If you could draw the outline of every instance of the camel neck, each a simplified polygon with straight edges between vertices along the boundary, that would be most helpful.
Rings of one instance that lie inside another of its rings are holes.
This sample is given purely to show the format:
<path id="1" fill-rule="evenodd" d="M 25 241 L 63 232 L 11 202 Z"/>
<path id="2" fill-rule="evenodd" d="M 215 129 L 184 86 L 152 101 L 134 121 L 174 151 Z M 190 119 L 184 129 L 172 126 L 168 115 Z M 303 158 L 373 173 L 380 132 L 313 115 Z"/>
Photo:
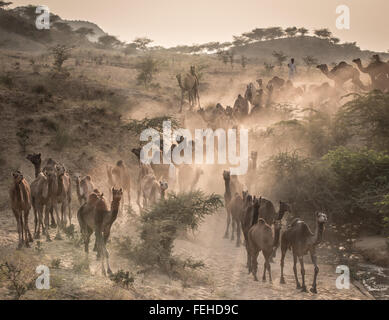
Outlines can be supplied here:
<path id="1" fill-rule="evenodd" d="M 112 214 L 116 216 L 118 212 L 120 203 L 120 200 L 119 200 L 113 199 L 115 200 L 112 200 L 111 206 L 111 210 Z"/>
<path id="2" fill-rule="evenodd" d="M 324 229 L 324 224 L 322 223 L 317 222 L 314 236 L 314 244 L 317 245 L 321 243 L 322 242 Z"/>
<path id="3" fill-rule="evenodd" d="M 35 174 L 35 178 L 37 178 L 41 171 L 41 164 L 39 163 L 34 163 Z"/>

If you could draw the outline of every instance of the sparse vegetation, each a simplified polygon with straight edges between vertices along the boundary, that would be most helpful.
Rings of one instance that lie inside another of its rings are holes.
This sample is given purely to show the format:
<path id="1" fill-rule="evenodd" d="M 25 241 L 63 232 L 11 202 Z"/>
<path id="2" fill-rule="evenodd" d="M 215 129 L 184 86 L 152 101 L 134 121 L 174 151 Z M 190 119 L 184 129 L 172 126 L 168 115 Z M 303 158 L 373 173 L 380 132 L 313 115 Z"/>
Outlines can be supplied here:
<path id="1" fill-rule="evenodd" d="M 146 88 L 150 86 L 155 76 L 160 70 L 160 64 L 161 62 L 151 56 L 146 56 L 148 57 L 142 58 L 140 62 L 135 65 L 136 69 L 138 72 L 137 78 L 138 84 L 142 85 Z"/>

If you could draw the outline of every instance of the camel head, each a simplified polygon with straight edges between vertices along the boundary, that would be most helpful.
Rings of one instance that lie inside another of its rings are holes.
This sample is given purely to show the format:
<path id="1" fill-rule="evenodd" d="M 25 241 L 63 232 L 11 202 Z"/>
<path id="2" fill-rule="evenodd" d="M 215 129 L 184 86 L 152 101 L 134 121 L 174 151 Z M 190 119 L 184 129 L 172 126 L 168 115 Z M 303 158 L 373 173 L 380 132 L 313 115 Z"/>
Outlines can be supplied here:
<path id="1" fill-rule="evenodd" d="M 230 171 L 224 171 L 223 174 L 223 179 L 226 181 L 230 181 L 231 178 Z"/>
<path id="2" fill-rule="evenodd" d="M 322 212 L 316 212 L 315 214 L 317 223 L 321 224 L 325 224 L 326 223 L 328 219 L 326 214 Z"/>
<path id="3" fill-rule="evenodd" d="M 139 161 L 140 159 L 141 148 L 134 148 L 130 151 L 138 158 Z"/>
<path id="4" fill-rule="evenodd" d="M 168 188 L 168 183 L 164 181 L 160 181 L 159 183 L 161 191 L 163 192 L 167 190 Z"/>
<path id="5" fill-rule="evenodd" d="M 320 70 L 324 73 L 328 73 L 328 66 L 325 64 L 320 64 L 322 65 L 318 65 L 316 68 Z"/>
<path id="6" fill-rule="evenodd" d="M 34 164 L 35 165 L 40 165 L 41 163 L 41 153 L 37 154 L 33 153 L 34 154 L 28 154 L 26 158 L 28 160 Z"/>
<path id="7" fill-rule="evenodd" d="M 123 160 L 119 160 L 116 164 L 116 166 L 121 167 L 125 166 L 124 165 L 124 164 Z"/>
<path id="8" fill-rule="evenodd" d="M 362 64 L 361 63 L 361 59 L 359 58 L 355 58 L 357 59 L 353 59 L 352 62 L 358 65 Z"/>
<path id="9" fill-rule="evenodd" d="M 373 62 L 381 62 L 380 56 L 378 54 L 374 54 L 372 57 Z"/>
<path id="10" fill-rule="evenodd" d="M 23 179 L 24 178 L 21 172 L 19 171 L 14 171 L 12 174 L 14 181 L 17 184 L 19 184 Z"/>
<path id="11" fill-rule="evenodd" d="M 259 154 L 255 151 L 252 151 L 251 154 L 251 159 L 256 160 L 258 155 Z"/>
<path id="12" fill-rule="evenodd" d="M 190 68 L 190 72 L 194 77 L 196 75 L 195 66 L 191 66 Z"/>
<path id="13" fill-rule="evenodd" d="M 253 203 L 254 207 L 254 210 L 256 210 L 260 208 L 261 204 L 262 197 L 258 198 L 254 197 Z"/>
<path id="14" fill-rule="evenodd" d="M 263 85 L 263 80 L 261 79 L 257 79 L 256 81 L 258 84 L 261 89 Z"/>
<path id="15" fill-rule="evenodd" d="M 61 176 L 65 174 L 66 173 L 66 169 L 63 164 L 57 164 L 56 166 L 55 164 L 55 168 L 58 176 Z"/>
<path id="16" fill-rule="evenodd" d="M 246 191 L 242 191 L 242 196 L 243 200 L 247 200 L 246 199 L 248 195 L 248 190 Z"/>
<path id="17" fill-rule="evenodd" d="M 112 201 L 118 202 L 122 199 L 123 193 L 123 191 L 121 187 L 118 191 L 118 189 L 112 188 Z"/>

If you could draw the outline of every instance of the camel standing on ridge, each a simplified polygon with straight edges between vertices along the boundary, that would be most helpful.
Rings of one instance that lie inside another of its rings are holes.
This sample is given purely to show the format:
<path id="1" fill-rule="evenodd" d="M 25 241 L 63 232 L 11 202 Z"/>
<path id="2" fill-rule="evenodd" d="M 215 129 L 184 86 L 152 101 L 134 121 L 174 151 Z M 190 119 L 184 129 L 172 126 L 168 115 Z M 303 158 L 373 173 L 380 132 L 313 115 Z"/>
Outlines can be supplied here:
<path id="1" fill-rule="evenodd" d="M 199 81 L 195 71 L 195 67 L 191 65 L 190 72 L 190 73 L 185 74 L 183 78 L 181 74 L 176 75 L 177 80 L 180 88 L 181 90 L 181 101 L 180 112 L 181 114 L 182 110 L 184 102 L 185 93 L 188 93 L 188 98 L 191 111 L 196 105 L 200 108 L 199 86 Z"/>
<path id="2" fill-rule="evenodd" d="M 109 211 L 105 200 L 101 194 L 93 193 L 89 196 L 88 202 L 83 205 L 78 211 L 77 217 L 79 222 L 81 232 L 83 236 L 85 247 L 85 252 L 89 253 L 89 243 L 91 234 L 95 232 L 98 257 L 101 258 L 102 274 L 106 275 L 104 264 L 105 259 L 107 266 L 107 272 L 110 276 L 112 273 L 109 263 L 109 254 L 106 245 L 110 235 L 111 228 L 117 217 L 121 200 L 123 195 L 122 189 L 118 190 L 112 188 L 112 197 L 111 208 Z"/>
<path id="3" fill-rule="evenodd" d="M 76 177 L 76 187 L 77 195 L 80 205 L 82 205 L 87 202 L 88 199 L 90 194 L 95 190 L 91 177 L 88 175 L 81 179 L 80 175 Z"/>
<path id="4" fill-rule="evenodd" d="M 330 72 L 326 64 L 318 65 L 317 67 L 322 73 L 335 82 L 335 87 L 338 89 L 343 89 L 343 85 L 348 81 L 351 80 L 353 84 L 363 90 L 367 90 L 367 88 L 360 79 L 360 75 L 358 70 L 352 66 L 343 61 L 336 65 Z"/>
<path id="5" fill-rule="evenodd" d="M 324 231 L 324 226 L 327 221 L 327 215 L 321 212 L 317 212 L 315 215 L 316 225 L 315 233 L 312 233 L 308 225 L 304 221 L 297 218 L 293 221 L 286 231 L 281 235 L 281 250 L 282 254 L 281 261 L 281 276 L 280 283 L 285 284 L 284 274 L 283 273 L 285 256 L 288 249 L 291 249 L 293 254 L 294 264 L 293 268 L 297 289 L 302 289 L 303 292 L 308 292 L 305 283 L 305 272 L 303 258 L 309 252 L 314 266 L 314 277 L 312 287 L 310 290 L 313 293 L 317 293 L 317 289 L 316 282 L 319 269 L 317 265 L 316 246 L 320 244 L 322 240 Z M 300 262 L 302 281 L 302 287 L 300 284 L 297 274 L 297 258 Z"/>
<path id="6" fill-rule="evenodd" d="M 24 178 L 20 171 L 16 171 L 12 173 L 13 178 L 13 182 L 9 192 L 12 210 L 16 219 L 19 241 L 18 248 L 20 249 L 24 243 L 26 247 L 29 247 L 29 242 L 33 242 L 32 236 L 29 229 L 28 220 L 29 212 L 31 208 L 31 194 L 30 187 L 28 183 Z"/>
<path id="7" fill-rule="evenodd" d="M 369 75 L 371 80 L 372 88 L 384 91 L 389 90 L 389 64 L 384 62 L 380 59 L 379 55 L 374 55 L 373 57 L 374 61 L 370 63 L 367 67 L 363 67 L 362 63 L 360 58 L 354 59 L 353 61 L 357 66 L 360 71 Z"/>
<path id="8" fill-rule="evenodd" d="M 58 203 L 61 204 L 61 218 L 60 222 L 57 221 L 58 225 L 60 223 L 64 229 L 67 225 L 66 211 L 67 211 L 69 220 L 69 224 L 71 225 L 71 220 L 72 216 L 71 211 L 71 181 L 70 177 L 65 168 L 62 164 L 58 164 L 56 167 L 58 181 L 57 198 Z"/>

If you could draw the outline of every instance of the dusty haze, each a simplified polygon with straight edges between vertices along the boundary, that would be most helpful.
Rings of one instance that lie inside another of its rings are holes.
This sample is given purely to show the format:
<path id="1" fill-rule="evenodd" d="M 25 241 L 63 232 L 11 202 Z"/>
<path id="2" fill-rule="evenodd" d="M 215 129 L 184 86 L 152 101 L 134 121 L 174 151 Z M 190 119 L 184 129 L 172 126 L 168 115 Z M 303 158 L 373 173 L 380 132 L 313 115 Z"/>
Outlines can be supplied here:
<path id="1" fill-rule="evenodd" d="M 156 45 L 171 46 L 183 44 L 203 43 L 213 41 L 231 41 L 233 35 L 238 35 L 258 27 L 280 26 L 284 28 L 291 26 L 305 27 L 311 30 L 326 27 L 344 41 L 357 41 L 361 48 L 386 52 L 389 48 L 385 35 L 389 27 L 389 20 L 385 17 L 389 9 L 389 2 L 385 0 L 332 0 L 320 1 L 302 0 L 295 1 L 283 0 L 270 1 L 256 0 L 227 1 L 221 0 L 199 0 L 191 2 L 176 0 L 167 0 L 163 1 L 147 0 L 138 1 L 130 0 L 115 0 L 108 2 L 88 0 L 79 1 L 73 0 L 64 1 L 56 0 L 47 0 L 35 4 L 46 5 L 55 13 L 66 19 L 75 20 L 85 20 L 96 23 L 108 33 L 116 36 L 123 41 L 130 41 L 139 36 L 147 36 L 154 40 Z M 335 25 L 336 17 L 335 11 L 337 6 L 343 4 L 348 5 L 351 11 L 351 30 L 337 30 Z M 31 4 L 31 0 L 14 1 L 13 6 L 27 5 Z"/>

